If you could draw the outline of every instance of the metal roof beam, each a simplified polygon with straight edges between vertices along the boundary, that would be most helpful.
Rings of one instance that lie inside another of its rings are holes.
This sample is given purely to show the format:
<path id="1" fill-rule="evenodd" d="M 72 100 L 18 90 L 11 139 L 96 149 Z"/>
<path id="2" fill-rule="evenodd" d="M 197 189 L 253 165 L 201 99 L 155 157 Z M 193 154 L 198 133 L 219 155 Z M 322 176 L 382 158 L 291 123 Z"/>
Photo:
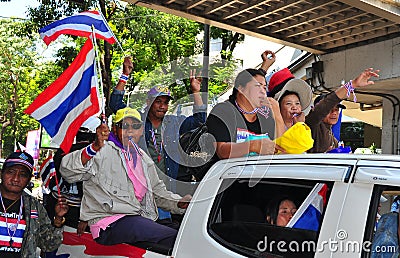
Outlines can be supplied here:
<path id="1" fill-rule="evenodd" d="M 333 19 L 327 19 L 325 20 L 330 20 L 330 22 L 322 21 L 324 20 L 316 22 L 311 25 L 307 25 L 298 29 L 295 29 L 293 33 L 289 33 L 288 37 L 294 37 L 300 35 L 304 35 L 308 33 L 311 33 L 319 29 L 325 29 L 326 31 L 326 28 L 335 26 L 337 24 L 342 24 L 350 20 L 355 20 L 353 19 L 361 18 L 365 16 L 365 13 L 362 12 L 358 10 L 357 9 L 355 13 L 350 13 L 346 15 L 341 17 L 341 19 L 331 20 Z"/>
<path id="2" fill-rule="evenodd" d="M 387 19 L 396 23 L 400 23 L 400 8 L 394 5 L 389 4 L 379 0 L 340 0 L 340 2 L 345 3 L 349 5 L 360 9 L 366 12 L 374 14 L 380 17 L 383 17 Z"/>
<path id="3" fill-rule="evenodd" d="M 204 13 L 207 15 L 208 15 L 219 10 L 231 5 L 237 2 L 237 0 L 225 0 L 221 2 L 210 7 L 206 9 Z"/>
<path id="4" fill-rule="evenodd" d="M 388 33 L 392 34 L 393 33 L 398 33 L 400 32 L 400 28 L 389 27 L 385 30 L 380 30 L 377 32 L 376 32 L 369 34 L 363 34 L 353 38 L 354 39 L 346 38 L 342 43 L 338 44 L 337 42 L 330 42 L 324 45 L 325 47 L 332 48 L 338 47 L 340 45 L 347 45 L 354 44 L 360 42 L 360 38 L 364 41 L 375 38 L 378 36 L 383 37 L 387 35 Z"/>
<path id="5" fill-rule="evenodd" d="M 257 28 L 261 28 L 274 25 L 274 24 L 279 23 L 288 18 L 292 18 L 294 14 L 297 17 L 299 17 L 308 12 L 313 12 L 311 11 L 316 10 L 329 4 L 333 1 L 330 0 L 320 0 L 320 1 L 299 12 L 294 12 L 292 11 L 287 13 L 287 15 L 281 18 L 268 23 L 263 23 L 260 25 L 256 25 Z M 302 20 L 308 20 L 306 19 L 299 19 Z"/>
<path id="6" fill-rule="evenodd" d="M 315 43 L 317 43 L 318 45 L 322 45 L 343 40 L 346 45 L 352 43 L 360 41 L 360 37 L 364 40 L 365 40 L 371 37 L 371 36 L 376 37 L 376 35 L 385 35 L 386 33 L 387 27 L 391 26 L 386 23 L 377 23 L 376 25 L 372 26 L 370 26 L 371 28 L 370 32 L 364 32 L 366 31 L 359 29 L 361 28 L 357 28 L 350 30 L 342 31 L 329 36 L 323 36 L 319 41 L 317 38 Z"/>
<path id="7" fill-rule="evenodd" d="M 349 24 L 345 23 L 339 26 L 331 28 L 330 30 L 324 29 L 321 31 L 316 31 L 311 35 L 297 38 L 302 41 L 308 41 L 316 39 L 319 42 L 325 43 L 325 39 L 328 39 L 328 41 L 332 41 L 338 39 L 333 35 L 341 35 L 338 37 L 343 38 L 343 36 L 354 36 L 358 34 L 356 33 L 362 32 L 366 32 L 362 29 L 364 25 L 365 26 L 369 26 L 371 28 L 370 31 L 376 30 L 383 26 L 384 27 L 388 26 L 388 23 L 382 21 L 382 18 L 368 19 L 364 17 L 360 21 L 359 23 Z M 375 26 L 371 26 L 372 23 Z"/>
<path id="8" fill-rule="evenodd" d="M 272 4 L 270 10 L 261 11 L 240 20 L 239 21 L 238 23 L 241 24 L 245 24 L 257 19 L 267 16 L 269 16 L 275 13 L 286 10 L 291 7 L 296 6 L 294 5 L 298 4 L 298 0 L 291 0 L 287 1 L 280 1 L 279 4 L 273 5 Z M 268 20 L 276 20 L 271 18 L 271 19 Z"/>
<path id="9" fill-rule="evenodd" d="M 191 3 L 191 4 L 186 7 L 187 9 L 188 10 L 189 10 L 197 6 L 198 5 L 199 5 L 207 1 L 208 0 L 199 0 L 195 1 L 187 1 Z"/>
<path id="10" fill-rule="evenodd" d="M 315 28 L 315 24 L 321 24 L 321 26 L 325 26 L 327 24 L 321 21 L 330 19 L 329 15 L 330 16 L 331 16 L 347 10 L 349 10 L 353 7 L 348 6 L 347 8 L 343 8 L 342 6 L 337 6 L 335 7 L 320 13 L 311 15 L 307 17 L 305 17 L 297 21 L 290 21 L 282 24 L 278 26 L 278 29 L 274 29 L 271 33 L 279 33 L 293 28 L 295 31 L 300 27 L 303 29 L 297 31 L 299 32 L 293 35 L 299 34 L 303 34 L 302 33 L 312 29 Z M 359 10 L 361 16 L 365 14 L 360 11 Z M 312 26 L 313 25 L 307 25 L 312 23 L 316 23 Z M 301 27 L 303 25 L 304 23 L 304 27 Z M 354 17 L 354 13 L 353 16 L 351 17 Z"/>
<path id="11" fill-rule="evenodd" d="M 241 8 L 236 8 L 235 10 L 231 12 L 227 15 L 222 17 L 221 20 L 224 20 L 229 19 L 242 13 L 250 11 L 252 9 L 256 8 L 261 5 L 268 4 L 266 3 L 271 2 L 268 0 L 265 0 L 261 1 L 250 1 L 246 4 L 240 7 Z"/>

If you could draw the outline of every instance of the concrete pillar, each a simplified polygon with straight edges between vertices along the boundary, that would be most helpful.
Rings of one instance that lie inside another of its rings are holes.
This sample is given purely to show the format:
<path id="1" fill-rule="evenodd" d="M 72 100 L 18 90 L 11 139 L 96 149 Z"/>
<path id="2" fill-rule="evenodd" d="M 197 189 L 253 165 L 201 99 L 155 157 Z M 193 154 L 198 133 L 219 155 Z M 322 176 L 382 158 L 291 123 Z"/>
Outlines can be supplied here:
<path id="1" fill-rule="evenodd" d="M 393 126 L 392 118 L 393 116 L 393 111 L 394 111 L 392 103 L 388 100 L 387 99 L 383 99 L 382 126 L 382 136 L 381 140 L 382 144 L 381 149 L 382 147 L 382 154 L 394 154 L 395 152 L 394 150 L 393 152 L 394 141 L 396 141 L 396 138 L 394 134 L 395 129 Z"/>

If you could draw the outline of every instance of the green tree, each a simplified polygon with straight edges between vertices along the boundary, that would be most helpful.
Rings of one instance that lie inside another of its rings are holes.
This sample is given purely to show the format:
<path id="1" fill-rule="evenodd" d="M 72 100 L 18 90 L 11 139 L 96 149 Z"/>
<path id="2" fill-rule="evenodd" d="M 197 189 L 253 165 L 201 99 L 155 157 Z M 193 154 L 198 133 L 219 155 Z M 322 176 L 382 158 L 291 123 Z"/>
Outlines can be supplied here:
<path id="1" fill-rule="evenodd" d="M 232 54 L 237 44 L 244 41 L 245 35 L 240 33 L 227 30 L 216 27 L 211 27 L 210 33 L 210 37 L 214 39 L 220 39 L 222 40 L 222 44 L 220 53 L 221 57 L 221 62 L 224 67 L 225 65 L 225 61 L 229 61 L 233 58 Z"/>
<path id="2" fill-rule="evenodd" d="M 2 94 L 0 101 L 0 121 L 1 125 L 0 140 L 4 149 L 4 153 L 0 153 L 0 156 L 8 155 L 14 148 L 14 140 L 24 142 L 28 130 L 36 129 L 40 126 L 35 120 L 31 119 L 22 111 L 30 104 L 37 93 L 43 85 L 37 83 L 38 76 L 41 65 L 38 64 L 35 49 L 35 42 L 34 44 L 35 35 L 18 35 L 24 26 L 24 22 L 18 22 L 3 18 L 0 22 L 0 87 Z"/>
<path id="3" fill-rule="evenodd" d="M 175 16 L 156 11 L 151 9 L 140 7 L 133 5 L 122 6 L 113 1 L 107 1 L 103 0 L 98 2 L 101 10 L 113 31 L 121 42 L 123 47 L 126 51 L 122 53 L 121 49 L 115 44 L 112 46 L 106 42 L 102 42 L 100 46 L 101 59 L 100 59 L 104 90 L 107 100 L 110 91 L 117 81 L 119 76 L 121 64 L 124 55 L 128 54 L 134 57 L 136 65 L 132 79 L 132 88 L 151 71 L 158 68 L 162 68 L 162 73 L 166 74 L 172 71 L 178 71 L 181 65 L 180 58 L 192 55 L 199 50 L 196 36 L 199 32 L 201 27 L 197 23 Z M 86 1 L 84 5 L 80 5 L 74 2 L 51 0 L 42 0 L 38 7 L 29 9 L 30 19 L 31 23 L 25 27 L 30 31 L 35 31 L 51 22 L 60 18 L 64 15 L 67 16 L 80 11 L 87 10 L 94 6 L 95 1 Z M 59 50 L 57 56 L 61 66 L 65 66 L 76 55 L 77 51 L 74 47 L 66 46 Z"/>
<path id="4" fill-rule="evenodd" d="M 111 45 L 103 41 L 100 46 L 101 60 L 101 72 L 103 80 L 104 91 L 107 99 L 111 89 L 117 83 L 121 69 L 122 62 L 125 55 L 130 55 L 134 58 L 135 68 L 127 88 L 131 90 L 136 86 L 144 91 L 155 85 L 160 84 L 170 87 L 176 99 L 188 100 L 186 96 L 189 92 L 189 82 L 188 77 L 190 69 L 195 68 L 200 69 L 200 63 L 194 58 L 188 58 L 202 52 L 201 41 L 196 38 L 204 27 L 200 24 L 186 19 L 147 8 L 131 5 L 122 6 L 113 1 L 103 0 L 99 2 L 101 10 L 125 51 L 123 52 L 116 44 Z M 37 30 L 54 20 L 88 9 L 94 5 L 94 1 L 86 1 L 84 5 L 78 5 L 74 2 L 50 0 L 42 0 L 39 7 L 30 9 L 31 22 L 28 28 Z M 82 43 L 80 39 L 74 39 L 78 42 L 75 46 L 68 45 L 60 49 L 57 54 L 57 64 L 65 69 L 76 55 Z M 223 36 L 223 42 L 230 42 L 227 47 L 227 51 L 233 51 L 235 44 L 241 40 L 241 35 L 216 29 L 215 36 Z M 234 72 L 230 63 L 225 69 L 225 60 L 220 60 L 214 65 L 220 75 L 227 71 Z M 212 94 L 216 94 L 226 88 L 226 81 L 220 81 L 213 80 Z M 139 94 L 132 98 L 135 107 L 142 107 L 144 101 L 143 94 Z M 228 39 L 231 33 L 233 38 Z"/>

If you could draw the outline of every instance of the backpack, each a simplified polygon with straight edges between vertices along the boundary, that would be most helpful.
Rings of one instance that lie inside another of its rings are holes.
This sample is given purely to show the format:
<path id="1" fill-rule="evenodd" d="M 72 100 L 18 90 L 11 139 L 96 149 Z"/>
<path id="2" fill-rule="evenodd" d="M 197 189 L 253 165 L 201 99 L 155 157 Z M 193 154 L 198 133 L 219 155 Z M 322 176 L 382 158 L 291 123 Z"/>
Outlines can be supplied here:
<path id="1" fill-rule="evenodd" d="M 212 165 L 216 162 L 217 158 L 215 156 L 215 149 L 214 144 L 215 140 L 214 136 L 209 133 L 205 123 L 197 128 L 187 132 L 181 135 L 179 141 L 181 147 L 180 152 L 181 159 L 180 160 L 180 165 L 178 173 L 178 180 L 183 181 L 193 181 L 193 176 L 196 181 L 200 181 L 204 176 Z"/>

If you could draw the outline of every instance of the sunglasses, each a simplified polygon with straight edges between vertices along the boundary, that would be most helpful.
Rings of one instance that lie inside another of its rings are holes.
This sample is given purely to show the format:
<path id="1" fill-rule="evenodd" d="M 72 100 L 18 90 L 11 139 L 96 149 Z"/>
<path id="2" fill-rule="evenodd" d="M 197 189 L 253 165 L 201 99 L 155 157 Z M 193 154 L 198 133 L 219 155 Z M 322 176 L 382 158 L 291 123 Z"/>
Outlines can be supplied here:
<path id="1" fill-rule="evenodd" d="M 130 126 L 132 129 L 136 129 L 136 130 L 141 128 L 143 124 L 141 123 L 136 123 L 130 124 L 126 122 L 120 122 L 122 123 L 118 123 L 117 126 L 122 129 L 129 129 Z"/>

